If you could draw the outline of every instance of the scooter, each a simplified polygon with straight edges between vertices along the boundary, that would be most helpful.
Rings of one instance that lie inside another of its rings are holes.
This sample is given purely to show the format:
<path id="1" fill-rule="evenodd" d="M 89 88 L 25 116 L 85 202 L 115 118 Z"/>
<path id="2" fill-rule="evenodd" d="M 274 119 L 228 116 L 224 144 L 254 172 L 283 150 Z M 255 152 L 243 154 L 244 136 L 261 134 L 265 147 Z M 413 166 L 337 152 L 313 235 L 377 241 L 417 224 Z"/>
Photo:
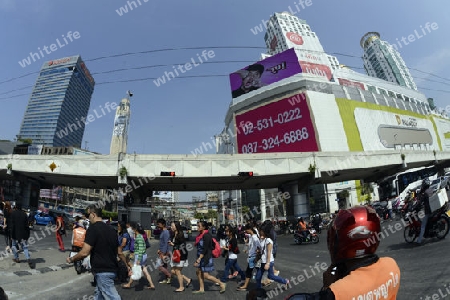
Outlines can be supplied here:
<path id="1" fill-rule="evenodd" d="M 443 240 L 448 233 L 450 228 L 450 218 L 446 213 L 448 209 L 448 205 L 447 203 L 439 209 L 432 213 L 429 218 L 426 226 L 424 234 L 424 238 L 431 238 L 436 237 Z M 407 243 L 413 243 L 420 234 L 421 228 L 421 221 L 417 214 L 413 215 L 413 209 L 406 214 L 404 220 L 410 223 L 405 227 L 404 234 L 404 238 Z"/>
<path id="2" fill-rule="evenodd" d="M 299 245 L 302 244 L 312 244 L 310 243 L 317 244 L 319 241 L 319 237 L 317 234 L 315 229 L 314 228 L 310 228 L 309 231 L 309 233 L 305 239 L 304 235 L 298 232 L 297 231 L 294 235 L 294 242 Z"/>

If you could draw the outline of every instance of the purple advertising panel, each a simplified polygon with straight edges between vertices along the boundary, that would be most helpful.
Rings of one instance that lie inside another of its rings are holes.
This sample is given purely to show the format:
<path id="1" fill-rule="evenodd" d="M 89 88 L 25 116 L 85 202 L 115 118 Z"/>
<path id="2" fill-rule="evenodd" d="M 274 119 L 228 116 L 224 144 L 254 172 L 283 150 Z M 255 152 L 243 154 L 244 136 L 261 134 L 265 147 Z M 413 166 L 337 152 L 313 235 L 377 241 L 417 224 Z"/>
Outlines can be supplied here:
<path id="1" fill-rule="evenodd" d="M 302 72 L 297 56 L 294 49 L 290 49 L 283 52 L 267 58 L 261 61 L 259 61 L 245 68 L 231 74 L 230 75 L 230 82 L 232 93 L 232 98 L 236 98 L 251 91 L 259 89 L 261 87 L 269 85 Z"/>

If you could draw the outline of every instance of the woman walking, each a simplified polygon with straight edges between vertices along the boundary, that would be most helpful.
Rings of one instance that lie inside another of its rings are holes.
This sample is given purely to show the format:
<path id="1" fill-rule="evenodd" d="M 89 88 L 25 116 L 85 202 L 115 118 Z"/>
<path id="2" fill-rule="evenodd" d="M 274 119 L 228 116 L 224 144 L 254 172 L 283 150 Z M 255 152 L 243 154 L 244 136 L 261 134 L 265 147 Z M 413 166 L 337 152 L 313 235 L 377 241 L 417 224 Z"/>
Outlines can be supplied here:
<path id="1" fill-rule="evenodd" d="M 245 274 L 245 281 L 243 285 L 237 288 L 238 291 L 247 291 L 250 280 L 252 276 L 256 261 L 255 260 L 257 252 L 257 249 L 259 245 L 259 239 L 255 229 L 254 229 L 252 224 L 248 223 L 244 229 L 246 234 L 250 235 L 246 242 L 247 250 L 243 251 L 249 255 L 247 260 L 248 264 Z"/>
<path id="2" fill-rule="evenodd" d="M 287 289 L 289 285 L 289 280 L 274 275 L 273 267 L 274 263 L 273 250 L 273 242 L 270 236 L 271 226 L 265 226 L 260 228 L 260 247 L 262 255 L 261 260 L 261 266 L 258 270 L 256 276 L 257 288 L 262 288 L 262 284 L 261 282 L 263 274 L 267 271 L 268 273 L 268 278 L 275 281 L 286 285 Z"/>
<path id="3" fill-rule="evenodd" d="M 146 248 L 145 242 L 143 236 L 144 230 L 135 223 L 134 222 L 131 224 L 131 228 L 133 229 L 135 237 L 134 247 L 134 264 L 139 265 L 140 265 L 141 268 L 145 268 L 147 259 Z M 133 279 L 130 277 L 128 284 L 122 285 L 122 288 L 126 289 L 130 289 L 133 282 Z M 153 283 L 150 276 L 146 276 L 148 281 L 149 281 L 150 287 L 154 287 Z M 131 265 L 131 260 L 130 263 Z"/>
<path id="4" fill-rule="evenodd" d="M 204 294 L 204 279 L 211 281 L 220 285 L 220 294 L 224 293 L 226 290 L 226 284 L 221 282 L 220 280 L 210 274 L 210 272 L 214 271 L 214 266 L 212 254 L 212 237 L 208 230 L 207 223 L 204 221 L 198 221 L 198 229 L 200 234 L 196 238 L 195 244 L 197 247 L 197 258 L 194 264 L 195 267 L 197 267 L 196 273 L 199 281 L 199 290 L 194 291 L 193 294 Z"/>
<path id="5" fill-rule="evenodd" d="M 233 267 L 237 273 L 241 276 L 241 282 L 239 283 L 243 284 L 245 280 L 245 274 L 241 269 L 237 262 L 237 255 L 239 252 L 235 229 L 231 227 L 230 226 L 226 232 L 228 237 L 227 247 L 228 251 L 228 258 L 223 275 L 221 279 L 221 283 L 225 283 L 229 280 L 228 279 L 229 270 Z"/>
<path id="6" fill-rule="evenodd" d="M 174 233 L 174 237 L 168 244 L 173 247 L 172 258 L 170 263 L 171 267 L 171 273 L 177 277 L 179 283 L 179 287 L 173 292 L 181 292 L 185 291 L 185 288 L 189 287 L 192 282 L 192 280 L 181 273 L 183 267 L 188 267 L 188 252 L 186 248 L 186 244 L 184 235 L 183 231 L 179 222 L 176 221 L 171 223 L 171 229 Z M 174 262 L 174 257 L 179 257 L 179 262 Z M 183 279 L 188 284 L 184 287 L 183 283 Z M 177 250 L 179 251 L 179 255 L 174 255 Z"/>

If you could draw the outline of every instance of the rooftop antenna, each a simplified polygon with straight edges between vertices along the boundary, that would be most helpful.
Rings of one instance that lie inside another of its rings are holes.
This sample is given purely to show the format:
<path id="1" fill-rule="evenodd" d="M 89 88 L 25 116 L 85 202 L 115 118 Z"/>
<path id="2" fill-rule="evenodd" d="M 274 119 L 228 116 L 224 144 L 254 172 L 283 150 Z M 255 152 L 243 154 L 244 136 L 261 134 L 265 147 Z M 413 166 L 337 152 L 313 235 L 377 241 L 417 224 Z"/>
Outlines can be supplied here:
<path id="1" fill-rule="evenodd" d="M 127 92 L 128 98 L 130 98 L 134 95 L 133 94 L 129 89 Z"/>

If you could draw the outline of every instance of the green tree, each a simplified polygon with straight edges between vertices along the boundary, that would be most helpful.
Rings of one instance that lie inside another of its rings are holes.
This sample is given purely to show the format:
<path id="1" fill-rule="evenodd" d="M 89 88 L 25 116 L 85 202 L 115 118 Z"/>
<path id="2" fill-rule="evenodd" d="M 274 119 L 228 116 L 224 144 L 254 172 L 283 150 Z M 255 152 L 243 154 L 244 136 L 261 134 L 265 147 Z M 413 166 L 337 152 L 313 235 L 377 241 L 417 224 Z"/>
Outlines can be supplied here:
<path id="1" fill-rule="evenodd" d="M 245 215 L 249 213 L 250 212 L 250 208 L 247 206 L 242 206 L 242 214 Z"/>

